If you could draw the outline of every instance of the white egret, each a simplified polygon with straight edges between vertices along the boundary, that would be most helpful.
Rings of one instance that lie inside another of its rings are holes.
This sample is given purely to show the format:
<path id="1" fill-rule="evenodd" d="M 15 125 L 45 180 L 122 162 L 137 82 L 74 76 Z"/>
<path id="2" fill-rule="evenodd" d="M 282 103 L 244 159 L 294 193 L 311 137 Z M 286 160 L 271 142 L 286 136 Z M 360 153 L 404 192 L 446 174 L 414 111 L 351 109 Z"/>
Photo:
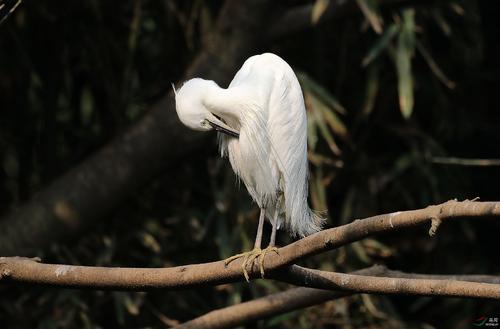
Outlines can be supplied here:
<path id="1" fill-rule="evenodd" d="M 307 119 L 302 91 L 296 76 L 290 66 L 279 56 L 269 53 L 249 57 L 235 76 L 227 89 L 221 88 L 213 81 L 196 78 L 186 81 L 180 89 L 175 92 L 177 114 L 184 125 L 195 130 L 207 131 L 213 129 L 218 131 L 221 156 L 228 156 L 232 167 L 237 176 L 243 181 L 249 193 L 260 209 L 260 214 L 254 250 L 227 258 L 226 264 L 237 258 L 244 257 L 242 266 L 245 279 L 249 279 L 246 267 L 260 257 L 260 272 L 264 276 L 263 262 L 266 252 L 273 251 L 277 252 L 275 245 L 276 230 L 283 227 L 293 235 L 303 237 L 321 230 L 323 219 L 308 207 Z M 263 225 L 266 217 L 273 226 L 269 246 L 262 251 L 261 246 Z"/>

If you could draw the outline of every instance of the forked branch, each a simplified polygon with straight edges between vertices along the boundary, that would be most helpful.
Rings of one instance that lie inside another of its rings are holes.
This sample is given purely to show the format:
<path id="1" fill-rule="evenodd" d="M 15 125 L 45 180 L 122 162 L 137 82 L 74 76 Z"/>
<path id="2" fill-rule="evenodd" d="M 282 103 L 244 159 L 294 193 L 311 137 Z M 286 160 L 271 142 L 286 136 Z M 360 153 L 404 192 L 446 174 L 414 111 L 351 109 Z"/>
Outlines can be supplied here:
<path id="1" fill-rule="evenodd" d="M 240 266 L 242 260 L 237 260 L 226 266 L 223 261 L 166 268 L 118 268 L 79 266 L 52 264 L 45 264 L 22 258 L 0 258 L 0 272 L 3 282 L 21 283 L 80 288 L 130 290 L 169 289 L 178 289 L 202 285 L 212 285 L 237 281 L 242 281 L 243 275 Z M 437 218 L 442 222 L 452 219 L 467 218 L 496 217 L 500 216 L 500 202 L 449 201 L 440 205 L 431 206 L 421 209 L 380 215 L 360 220 L 341 226 L 322 231 L 279 249 L 279 255 L 272 253 L 267 255 L 264 264 L 267 271 L 271 276 L 272 271 L 292 264 L 303 258 L 326 251 L 331 250 L 374 234 L 396 231 L 403 228 L 416 226 L 429 223 Z M 259 277 L 259 270 L 256 266 L 249 271 L 250 276 L 254 278 Z"/>
<path id="2" fill-rule="evenodd" d="M 254 321 L 268 318 L 296 310 L 301 309 L 353 294 L 355 292 L 347 291 L 341 291 L 327 290 L 312 288 L 300 287 L 291 289 L 242 303 L 215 310 L 177 326 L 174 328 L 181 329 L 196 328 L 201 329 L 224 328 L 230 328 L 243 325 Z M 372 267 L 357 271 L 345 275 L 350 275 L 365 276 L 365 278 L 374 277 L 397 278 L 433 280 L 441 280 L 441 282 L 451 282 L 455 283 L 462 281 L 489 283 L 500 284 L 500 276 L 472 275 L 436 275 L 405 273 L 397 271 L 393 271 L 389 270 L 383 266 L 372 266 Z M 284 269 L 282 273 L 275 273 L 284 279 L 285 272 L 294 272 L 293 278 L 296 284 L 309 278 L 308 269 L 300 268 L 296 266 L 291 266 L 291 268 Z"/>

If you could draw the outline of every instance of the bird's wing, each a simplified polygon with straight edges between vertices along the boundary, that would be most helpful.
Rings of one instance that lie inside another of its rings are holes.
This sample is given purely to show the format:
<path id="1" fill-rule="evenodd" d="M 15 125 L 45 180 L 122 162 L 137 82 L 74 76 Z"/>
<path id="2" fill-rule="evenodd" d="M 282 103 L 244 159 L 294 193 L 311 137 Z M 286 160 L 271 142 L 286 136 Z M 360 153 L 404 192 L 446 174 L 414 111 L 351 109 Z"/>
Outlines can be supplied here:
<path id="1" fill-rule="evenodd" d="M 309 218 L 307 202 L 308 187 L 307 180 L 308 171 L 307 152 L 307 121 L 303 97 L 300 85 L 293 71 L 284 61 L 284 65 L 275 65 L 275 81 L 269 101 L 269 113 L 268 124 L 273 151 L 276 155 L 276 164 L 280 169 L 282 176 L 280 187 L 285 196 L 284 209 L 286 216 L 286 223 L 291 232 L 299 232 L 298 222 Z"/>

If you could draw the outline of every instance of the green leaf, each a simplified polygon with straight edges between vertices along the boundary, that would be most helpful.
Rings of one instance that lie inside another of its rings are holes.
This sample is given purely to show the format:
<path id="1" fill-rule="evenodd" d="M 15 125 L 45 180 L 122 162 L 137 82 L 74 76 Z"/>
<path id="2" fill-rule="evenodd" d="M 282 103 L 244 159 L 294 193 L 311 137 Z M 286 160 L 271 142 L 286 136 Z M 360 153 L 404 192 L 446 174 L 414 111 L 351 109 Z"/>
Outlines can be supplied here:
<path id="1" fill-rule="evenodd" d="M 325 88 L 311 78 L 305 73 L 297 73 L 297 76 L 301 84 L 304 89 L 310 91 L 325 103 L 330 106 L 338 112 L 342 114 L 346 114 L 346 110 L 334 96 Z"/>
<path id="2" fill-rule="evenodd" d="M 372 28 L 377 34 L 381 34 L 383 30 L 382 25 L 383 23 L 379 13 L 378 7 L 376 2 L 372 0 L 356 0 L 359 7 L 365 17 L 372 27 Z"/>
<path id="3" fill-rule="evenodd" d="M 432 11 L 432 15 L 436 22 L 439 27 L 446 36 L 450 36 L 452 33 L 451 27 L 443 16 L 440 10 L 438 9 L 436 9 Z"/>
<path id="4" fill-rule="evenodd" d="M 367 55 L 363 58 L 362 62 L 362 66 L 365 67 L 378 57 L 379 54 L 384 50 L 385 50 L 393 38 L 398 34 L 399 28 L 396 24 L 392 23 L 387 29 L 378 39 L 375 43 L 370 49 Z"/>
<path id="5" fill-rule="evenodd" d="M 336 143 L 333 136 L 329 130 L 323 115 L 325 104 L 315 97 L 311 97 L 311 103 L 314 116 L 321 135 L 325 140 L 334 154 L 339 155 L 341 152 Z"/>
<path id="6" fill-rule="evenodd" d="M 347 129 L 343 122 L 340 119 L 335 113 L 325 106 L 326 107 L 321 107 L 322 112 L 324 118 L 326 122 L 330 127 L 333 132 L 342 137 L 347 137 Z"/>
<path id="7" fill-rule="evenodd" d="M 308 148 L 313 151 L 315 150 L 317 143 L 318 139 L 317 132 L 317 127 L 314 116 L 309 116 L 307 121 L 308 131 L 308 140 L 307 138 L 308 144 Z"/>
<path id="8" fill-rule="evenodd" d="M 158 242 L 156 238 L 151 234 L 146 232 L 141 232 L 140 235 L 141 241 L 144 246 L 155 253 L 160 253 L 161 251 L 161 246 Z"/>
<path id="9" fill-rule="evenodd" d="M 318 204 L 316 205 L 316 209 L 327 209 L 328 207 L 326 203 L 326 190 L 325 185 L 323 182 L 323 172 L 321 167 L 318 167 L 316 171 L 316 186 L 318 194 Z"/>
<path id="10" fill-rule="evenodd" d="M 398 80 L 398 88 L 400 109 L 404 118 L 409 118 L 412 114 L 414 102 L 413 93 L 413 80 L 411 68 L 411 60 L 414 52 L 415 38 L 414 9 L 408 9 L 403 11 L 403 17 L 402 28 L 399 34 L 398 41 L 398 45 L 396 51 L 396 65 Z"/>
<path id="11" fill-rule="evenodd" d="M 446 86 L 450 89 L 454 89 L 456 85 L 455 81 L 450 80 L 443 71 L 434 60 L 431 55 L 421 43 L 417 40 L 416 43 L 417 50 L 418 50 L 428 65 L 431 70 L 438 79 Z"/>
<path id="12" fill-rule="evenodd" d="M 373 110 L 378 92 L 379 88 L 379 69 L 377 65 L 372 65 L 368 67 L 365 95 L 366 94 L 362 112 L 365 115 L 369 115 Z"/>
<path id="13" fill-rule="evenodd" d="M 140 311 L 139 305 L 137 301 L 132 300 L 130 294 L 126 293 L 124 296 L 123 302 L 125 307 L 129 314 L 135 316 L 139 315 Z"/>

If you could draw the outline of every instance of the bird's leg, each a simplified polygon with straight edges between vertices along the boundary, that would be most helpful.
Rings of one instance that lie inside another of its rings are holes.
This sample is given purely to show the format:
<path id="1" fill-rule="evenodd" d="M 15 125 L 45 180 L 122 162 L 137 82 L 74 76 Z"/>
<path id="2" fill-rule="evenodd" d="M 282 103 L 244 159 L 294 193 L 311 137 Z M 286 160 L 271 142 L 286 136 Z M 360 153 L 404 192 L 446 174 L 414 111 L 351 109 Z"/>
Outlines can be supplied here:
<path id="1" fill-rule="evenodd" d="M 257 232 L 254 245 L 254 249 L 259 249 L 261 248 L 261 244 L 263 232 L 263 228 L 265 217 L 265 208 L 261 208 L 260 211 L 259 221 L 258 226 Z"/>
<path id="2" fill-rule="evenodd" d="M 277 230 L 277 223 L 279 211 L 279 208 L 280 202 L 278 201 L 277 207 L 276 207 L 273 220 L 272 223 L 272 230 L 269 244 L 267 248 L 263 250 L 260 259 L 259 265 L 261 276 L 263 279 L 265 274 L 264 269 L 264 262 L 265 256 L 269 251 L 273 251 L 279 254 L 278 249 L 275 245 L 276 234 Z"/>
<path id="3" fill-rule="evenodd" d="M 244 275 L 248 283 L 249 277 L 247 269 L 247 266 L 249 263 L 251 268 L 255 259 L 259 257 L 262 253 L 261 245 L 263 233 L 263 229 L 265 218 L 265 208 L 261 208 L 260 212 L 259 221 L 257 232 L 254 245 L 254 249 L 248 253 L 245 257 L 243 262 L 241 266 L 243 270 Z"/>
<path id="4" fill-rule="evenodd" d="M 268 247 L 273 247 L 275 246 L 275 242 L 277 230 L 277 225 L 278 209 L 276 209 L 273 220 L 272 225 L 272 230 L 270 240 Z"/>
<path id="5" fill-rule="evenodd" d="M 260 211 L 259 222 L 255 241 L 253 250 L 248 252 L 241 253 L 230 257 L 225 260 L 225 265 L 227 265 L 234 260 L 243 257 L 245 257 L 241 266 L 243 270 L 243 273 L 248 283 L 249 279 L 249 275 L 247 269 L 247 264 L 253 264 L 254 260 L 262 254 L 261 245 L 263 232 L 263 228 L 265 216 L 265 208 L 261 208 Z"/>

